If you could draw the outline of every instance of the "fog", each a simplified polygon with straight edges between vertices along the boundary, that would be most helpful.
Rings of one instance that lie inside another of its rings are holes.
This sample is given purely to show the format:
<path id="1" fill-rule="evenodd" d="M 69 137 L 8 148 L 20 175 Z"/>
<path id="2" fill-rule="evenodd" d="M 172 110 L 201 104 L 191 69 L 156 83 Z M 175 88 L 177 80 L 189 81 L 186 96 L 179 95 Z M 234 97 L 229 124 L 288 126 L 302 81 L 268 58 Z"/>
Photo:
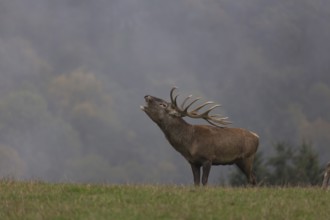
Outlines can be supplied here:
<path id="1" fill-rule="evenodd" d="M 148 94 L 168 100 L 171 87 L 176 85 L 182 96 L 192 94 L 223 104 L 220 112 L 233 122 L 232 127 L 243 127 L 258 133 L 261 139 L 259 150 L 266 156 L 272 155 L 272 146 L 278 142 L 300 143 L 304 141 L 312 143 L 323 164 L 330 159 L 330 128 L 330 45 L 328 41 L 330 37 L 330 2 L 325 0 L 279 1 L 240 0 L 236 1 L 194 0 L 111 0 L 55 0 L 0 0 L 0 176 L 4 178 L 31 179 L 58 182 L 158 183 L 190 184 L 193 180 L 189 165 L 168 143 L 159 129 L 138 107 L 144 103 L 144 95 Z M 211 184 L 226 182 L 227 174 L 233 167 L 213 167 L 211 171 Z M 201 121 L 189 120 L 190 123 L 205 123 Z"/>

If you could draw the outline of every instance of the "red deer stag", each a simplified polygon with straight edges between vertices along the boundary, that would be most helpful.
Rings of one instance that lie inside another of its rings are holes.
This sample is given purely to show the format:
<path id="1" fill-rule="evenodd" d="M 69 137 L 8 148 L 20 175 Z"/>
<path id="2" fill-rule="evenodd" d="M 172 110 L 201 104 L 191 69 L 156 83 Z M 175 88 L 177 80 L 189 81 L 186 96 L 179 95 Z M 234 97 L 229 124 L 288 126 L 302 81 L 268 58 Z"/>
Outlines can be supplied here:
<path id="1" fill-rule="evenodd" d="M 259 136 L 252 132 L 241 128 L 236 128 L 222 127 L 230 123 L 226 118 L 215 115 L 209 115 L 210 111 L 219 106 L 212 102 L 206 102 L 191 110 L 187 110 L 201 98 L 195 99 L 186 105 L 187 101 L 193 96 L 186 97 L 179 108 L 177 102 L 178 94 L 174 98 L 173 93 L 176 88 L 175 86 L 170 93 L 171 103 L 167 102 L 159 98 L 148 95 L 145 96 L 146 105 L 140 107 L 161 129 L 169 142 L 190 164 L 193 172 L 194 183 L 197 187 L 200 183 L 201 166 L 203 171 L 202 178 L 202 184 L 207 185 L 209 173 L 212 165 L 225 165 L 236 164 L 241 171 L 245 174 L 250 184 L 255 185 L 256 179 L 252 170 L 253 162 L 259 143 Z M 193 118 L 200 118 L 204 119 L 212 125 L 192 125 L 181 119 L 186 116 Z M 204 112 L 199 114 L 199 110 L 208 105 L 213 105 Z"/>

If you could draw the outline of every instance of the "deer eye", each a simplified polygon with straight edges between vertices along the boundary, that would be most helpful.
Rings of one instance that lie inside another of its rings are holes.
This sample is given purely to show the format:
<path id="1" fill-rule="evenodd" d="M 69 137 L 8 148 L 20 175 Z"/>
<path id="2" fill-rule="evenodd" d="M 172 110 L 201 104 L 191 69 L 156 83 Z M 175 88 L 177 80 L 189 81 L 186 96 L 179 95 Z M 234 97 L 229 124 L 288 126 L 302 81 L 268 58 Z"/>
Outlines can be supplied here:
<path id="1" fill-rule="evenodd" d="M 167 104 L 163 103 L 158 104 L 163 108 L 166 108 L 167 106 Z"/>

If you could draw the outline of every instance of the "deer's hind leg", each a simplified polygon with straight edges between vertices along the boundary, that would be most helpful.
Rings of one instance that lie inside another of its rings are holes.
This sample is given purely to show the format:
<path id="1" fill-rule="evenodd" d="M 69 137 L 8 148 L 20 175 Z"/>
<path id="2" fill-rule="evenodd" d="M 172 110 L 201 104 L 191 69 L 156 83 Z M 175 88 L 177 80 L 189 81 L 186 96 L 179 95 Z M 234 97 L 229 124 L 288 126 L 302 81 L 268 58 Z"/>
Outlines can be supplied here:
<path id="1" fill-rule="evenodd" d="M 240 170 L 244 173 L 247 178 L 248 182 L 252 185 L 256 185 L 256 179 L 255 175 L 252 170 L 253 166 L 254 157 L 253 156 L 251 157 L 242 159 L 236 162 L 236 164 Z"/>

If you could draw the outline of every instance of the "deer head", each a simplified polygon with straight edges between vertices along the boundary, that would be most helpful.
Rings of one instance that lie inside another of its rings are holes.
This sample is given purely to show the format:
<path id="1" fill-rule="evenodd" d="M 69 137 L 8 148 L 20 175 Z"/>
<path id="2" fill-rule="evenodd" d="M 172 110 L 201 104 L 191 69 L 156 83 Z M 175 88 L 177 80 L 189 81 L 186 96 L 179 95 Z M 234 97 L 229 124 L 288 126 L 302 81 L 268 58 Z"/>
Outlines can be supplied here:
<path id="1" fill-rule="evenodd" d="M 143 98 L 145 98 L 146 104 L 145 106 L 140 106 L 140 107 L 154 122 L 158 124 L 162 122 L 162 121 L 171 120 L 172 116 L 176 114 L 175 110 L 173 108 L 172 110 L 171 104 L 159 98 L 148 95 L 147 95 Z"/>
<path id="2" fill-rule="evenodd" d="M 226 125 L 231 124 L 231 122 L 227 121 L 228 117 L 222 117 L 218 114 L 209 115 L 210 112 L 216 108 L 222 106 L 212 101 L 207 101 L 191 110 L 189 110 L 195 103 L 202 98 L 196 98 L 192 100 L 188 104 L 188 101 L 193 97 L 190 95 L 184 99 L 182 103 L 179 108 L 177 101 L 179 95 L 174 95 L 174 91 L 178 88 L 173 87 L 170 92 L 170 98 L 171 102 L 170 103 L 158 98 L 149 95 L 145 96 L 146 106 L 141 106 L 141 109 L 146 112 L 153 121 L 157 123 L 166 118 L 169 120 L 173 117 L 180 117 L 178 118 L 187 117 L 193 118 L 195 119 L 199 118 L 205 120 L 212 125 L 219 127 Z M 201 113 L 198 112 L 209 105 L 212 105 L 208 109 Z"/>

